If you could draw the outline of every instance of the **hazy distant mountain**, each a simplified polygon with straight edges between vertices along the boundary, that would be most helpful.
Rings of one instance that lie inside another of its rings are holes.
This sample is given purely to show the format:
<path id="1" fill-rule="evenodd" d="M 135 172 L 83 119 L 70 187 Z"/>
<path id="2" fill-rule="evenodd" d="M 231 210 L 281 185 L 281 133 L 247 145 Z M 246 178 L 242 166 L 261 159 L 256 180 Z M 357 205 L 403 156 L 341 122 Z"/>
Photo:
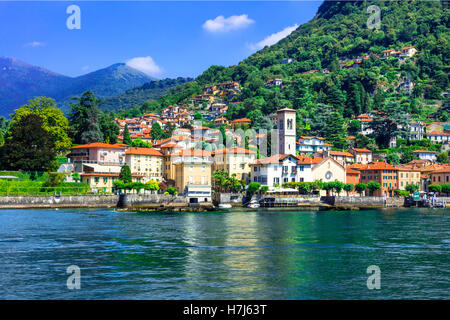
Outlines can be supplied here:
<path id="1" fill-rule="evenodd" d="M 59 74 L 40 67 L 31 65 L 14 58 L 8 57 L 0 57 L 0 115 L 7 116 L 30 99 L 36 96 L 46 96 L 54 98 L 63 110 L 67 111 L 69 105 L 72 101 L 69 97 L 78 96 L 86 90 L 92 90 L 99 98 L 105 98 L 117 95 L 124 92 L 128 89 L 139 86 L 156 79 L 149 76 L 122 63 L 115 64 L 103 69 L 98 70 L 78 77 L 70 77 Z"/>
<path id="2" fill-rule="evenodd" d="M 179 77 L 175 79 L 166 79 L 149 82 L 142 85 L 125 91 L 124 93 L 105 99 L 105 102 L 99 105 L 100 109 L 108 111 L 126 110 L 142 104 L 146 101 L 153 99 L 155 100 L 162 95 L 166 94 L 173 88 L 179 85 L 192 81 L 192 78 L 185 78 Z"/>

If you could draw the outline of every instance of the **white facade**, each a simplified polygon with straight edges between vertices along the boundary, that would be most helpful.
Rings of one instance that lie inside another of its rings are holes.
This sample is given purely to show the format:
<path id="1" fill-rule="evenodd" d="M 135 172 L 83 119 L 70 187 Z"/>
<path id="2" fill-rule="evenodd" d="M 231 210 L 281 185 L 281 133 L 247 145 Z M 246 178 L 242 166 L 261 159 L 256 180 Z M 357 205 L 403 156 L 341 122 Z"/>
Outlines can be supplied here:
<path id="1" fill-rule="evenodd" d="M 437 157 L 436 152 L 424 150 L 417 150 L 413 152 L 415 156 L 419 157 L 419 159 L 423 160 L 427 160 L 436 161 L 437 159 Z"/>
<path id="2" fill-rule="evenodd" d="M 325 143 L 324 138 L 318 137 L 312 137 L 302 136 L 296 144 L 297 151 L 301 154 L 312 154 L 316 152 L 320 153 L 324 151 L 328 151 L 332 149 L 332 145 Z"/>

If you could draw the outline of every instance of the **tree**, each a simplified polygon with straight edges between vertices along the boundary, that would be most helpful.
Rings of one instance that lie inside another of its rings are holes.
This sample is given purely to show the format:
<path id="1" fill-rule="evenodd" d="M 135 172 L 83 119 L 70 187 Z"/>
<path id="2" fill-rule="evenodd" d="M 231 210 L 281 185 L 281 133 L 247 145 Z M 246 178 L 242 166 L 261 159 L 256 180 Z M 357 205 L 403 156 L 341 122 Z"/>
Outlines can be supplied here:
<path id="1" fill-rule="evenodd" d="M 354 119 L 352 120 L 351 120 L 348 126 L 348 129 L 347 129 L 349 133 L 355 136 L 361 131 L 361 122 L 359 120 L 355 119 Z"/>
<path id="2" fill-rule="evenodd" d="M 376 141 L 379 146 L 389 147 L 389 143 L 393 138 L 402 137 L 409 137 L 410 134 L 409 129 L 409 122 L 408 115 L 400 104 L 396 102 L 390 102 L 386 104 L 386 106 L 381 114 L 377 113 L 374 115 L 373 119 L 370 123 L 370 127 L 372 128 L 373 132 L 371 135 Z"/>
<path id="3" fill-rule="evenodd" d="M 132 181 L 132 176 L 130 167 L 127 165 L 123 165 L 119 174 L 119 180 L 125 183 L 131 183 Z"/>
<path id="4" fill-rule="evenodd" d="M 250 199 L 252 197 L 254 193 L 258 191 L 261 185 L 260 183 L 256 182 L 251 182 L 248 186 L 247 190 L 247 194 Z"/>
<path id="5" fill-rule="evenodd" d="M 400 163 L 400 159 L 396 152 L 389 152 L 386 159 L 388 163 L 394 165 L 398 165 Z"/>
<path id="6" fill-rule="evenodd" d="M 330 191 L 334 190 L 333 189 L 333 182 L 326 182 L 322 183 L 322 184 L 321 188 L 326 191 L 327 196 L 330 196 Z"/>
<path id="7" fill-rule="evenodd" d="M 99 119 L 100 111 L 97 105 L 102 101 L 94 96 L 94 94 L 90 91 L 85 91 L 80 98 L 71 98 L 80 102 L 71 105 L 71 109 L 69 116 L 70 132 L 75 143 L 80 144 L 85 144 L 95 142 L 103 141 L 103 136 L 99 126 Z"/>
<path id="8" fill-rule="evenodd" d="M 104 142 L 113 144 L 117 143 L 117 139 L 120 132 L 120 129 L 118 125 L 115 121 L 114 117 L 112 113 L 101 113 L 100 115 L 99 126 L 100 130 L 103 134 L 103 138 Z"/>
<path id="9" fill-rule="evenodd" d="M 448 163 L 448 152 L 443 152 L 445 153 L 439 153 L 437 156 L 437 162 L 444 163 Z"/>
<path id="10" fill-rule="evenodd" d="M 67 151 L 71 146 L 71 141 L 68 136 L 69 122 L 62 111 L 57 106 L 53 99 L 45 97 L 37 97 L 28 101 L 28 103 L 15 110 L 10 124 L 13 125 L 22 119 L 25 115 L 34 114 L 40 116 L 43 123 L 43 127 L 49 134 L 54 144 L 56 153 L 58 153 Z"/>
<path id="11" fill-rule="evenodd" d="M 355 189 L 358 193 L 361 196 L 363 192 L 367 189 L 367 184 L 361 183 L 359 183 L 355 185 Z"/>
<path id="12" fill-rule="evenodd" d="M 173 195 L 177 195 L 177 193 L 178 193 L 176 188 L 174 187 L 168 187 L 167 190 L 168 194 Z"/>
<path id="13" fill-rule="evenodd" d="M 369 181 L 367 185 L 367 189 L 369 189 L 371 195 L 373 195 L 373 193 L 381 188 L 381 187 L 380 183 L 373 181 Z"/>
<path id="14" fill-rule="evenodd" d="M 431 192 L 441 193 L 442 191 L 442 185 L 428 185 L 428 190 Z"/>
<path id="15" fill-rule="evenodd" d="M 159 123 L 158 122 L 154 122 L 156 123 L 153 123 L 151 132 L 150 133 L 151 136 L 153 140 L 159 140 L 163 138 L 164 137 L 164 133 Z"/>
<path id="16" fill-rule="evenodd" d="M 158 191 L 160 188 L 158 182 L 159 181 L 151 180 L 149 181 L 144 185 L 144 189 L 147 190 L 154 191 Z"/>
<path id="17" fill-rule="evenodd" d="M 152 144 L 150 142 L 146 142 L 141 139 L 138 138 L 138 139 L 133 140 L 131 146 L 134 147 L 151 148 L 152 148 Z"/>
<path id="18" fill-rule="evenodd" d="M 338 196 L 344 187 L 345 185 L 346 184 L 340 181 L 336 180 L 332 182 L 331 182 L 333 190 Z"/>
<path id="19" fill-rule="evenodd" d="M 408 184 L 408 182 L 405 187 L 405 191 L 406 190 L 411 194 L 418 190 L 419 188 L 420 187 L 416 184 L 412 183 Z"/>
<path id="20" fill-rule="evenodd" d="M 56 157 L 55 144 L 48 131 L 44 129 L 44 123 L 40 115 L 31 113 L 23 116 L 12 125 L 8 138 L 6 140 L 4 148 L 4 162 L 6 166 L 13 170 L 36 171 L 50 171 L 55 169 L 57 164 L 55 158 Z"/>
<path id="21" fill-rule="evenodd" d="M 349 196 L 350 192 L 352 192 L 354 188 L 354 185 L 350 183 L 345 183 L 343 187 L 343 189 L 347 192 L 347 196 Z"/>
<path id="22" fill-rule="evenodd" d="M 123 133 L 123 143 L 128 145 L 131 146 L 132 144 L 132 142 L 129 131 L 128 124 L 125 124 L 124 130 Z"/>
<path id="23" fill-rule="evenodd" d="M 75 182 L 80 182 L 81 180 L 81 178 L 80 173 L 76 172 L 75 172 L 73 174 L 72 172 L 72 177 Z"/>
<path id="24" fill-rule="evenodd" d="M 442 192 L 445 193 L 446 193 L 447 197 L 450 192 L 450 184 L 443 184 L 442 187 Z"/>

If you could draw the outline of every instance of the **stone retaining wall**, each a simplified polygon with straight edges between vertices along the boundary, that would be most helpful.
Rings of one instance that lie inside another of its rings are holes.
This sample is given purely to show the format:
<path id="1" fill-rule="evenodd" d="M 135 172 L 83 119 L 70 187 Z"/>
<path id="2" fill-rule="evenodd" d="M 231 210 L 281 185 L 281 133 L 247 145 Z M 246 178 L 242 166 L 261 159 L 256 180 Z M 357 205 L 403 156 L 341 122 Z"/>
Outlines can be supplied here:
<path id="1" fill-rule="evenodd" d="M 115 207 L 119 200 L 119 195 L 63 195 L 59 196 L 49 195 L 43 195 L 41 196 L 0 196 L 0 208 L 45 208 L 68 207 Z M 187 198 L 181 196 L 177 196 L 158 194 L 144 194 L 140 195 L 136 194 L 127 194 L 127 203 L 131 206 L 142 206 L 146 205 L 163 206 L 182 206 L 188 204 Z"/>

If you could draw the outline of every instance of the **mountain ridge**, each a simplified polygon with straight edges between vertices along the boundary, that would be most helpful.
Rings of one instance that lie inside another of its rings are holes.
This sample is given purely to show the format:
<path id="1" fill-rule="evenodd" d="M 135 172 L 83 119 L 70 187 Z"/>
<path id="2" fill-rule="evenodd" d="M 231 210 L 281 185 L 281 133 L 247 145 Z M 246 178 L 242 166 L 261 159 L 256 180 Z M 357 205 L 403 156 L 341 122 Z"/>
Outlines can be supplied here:
<path id="1" fill-rule="evenodd" d="M 7 116 L 15 109 L 26 103 L 30 99 L 36 96 L 47 96 L 55 99 L 63 111 L 67 111 L 71 102 L 71 97 L 81 95 L 84 91 L 91 90 L 100 98 L 105 98 L 117 95 L 122 93 L 129 89 L 142 85 L 145 83 L 157 80 L 136 69 L 128 66 L 124 63 L 117 63 L 107 67 L 76 77 L 71 77 L 63 75 L 39 66 L 32 65 L 19 59 L 12 57 L 0 57 L 0 115 Z"/>

